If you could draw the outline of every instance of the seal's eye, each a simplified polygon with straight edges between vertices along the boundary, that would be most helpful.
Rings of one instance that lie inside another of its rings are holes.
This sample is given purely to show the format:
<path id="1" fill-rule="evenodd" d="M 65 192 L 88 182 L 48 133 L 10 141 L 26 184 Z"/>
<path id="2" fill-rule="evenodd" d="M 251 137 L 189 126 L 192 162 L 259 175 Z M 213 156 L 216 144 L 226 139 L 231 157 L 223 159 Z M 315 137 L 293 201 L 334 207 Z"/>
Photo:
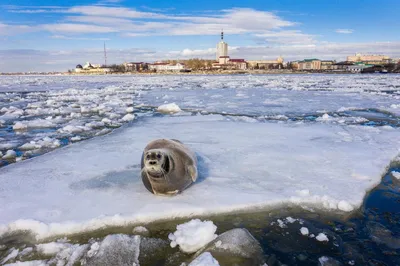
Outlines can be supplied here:
<path id="1" fill-rule="evenodd" d="M 148 154 L 146 157 L 146 159 L 150 159 L 150 155 Z"/>
<path id="2" fill-rule="evenodd" d="M 157 154 L 157 158 L 160 159 L 161 159 L 161 154 Z"/>

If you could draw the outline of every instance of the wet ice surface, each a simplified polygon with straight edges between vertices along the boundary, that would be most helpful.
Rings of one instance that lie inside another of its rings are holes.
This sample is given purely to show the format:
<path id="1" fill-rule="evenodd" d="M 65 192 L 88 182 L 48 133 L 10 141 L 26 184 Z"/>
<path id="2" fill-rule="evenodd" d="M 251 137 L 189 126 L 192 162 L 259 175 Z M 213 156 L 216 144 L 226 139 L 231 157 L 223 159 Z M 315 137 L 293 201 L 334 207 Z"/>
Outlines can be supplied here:
<path id="1" fill-rule="evenodd" d="M 174 115 L 183 127 L 201 122 L 190 115 L 215 113 L 223 115 L 218 123 L 239 123 L 238 129 L 249 129 L 248 135 L 255 136 L 250 129 L 266 123 L 264 137 L 270 138 L 269 127 L 290 130 L 300 128 L 309 136 L 316 150 L 307 150 L 307 142 L 297 141 L 297 146 L 287 141 L 286 157 L 280 160 L 294 166 L 285 167 L 287 177 L 301 173 L 301 164 L 311 165 L 309 173 L 318 172 L 329 179 L 334 168 L 342 174 L 348 169 L 355 171 L 352 177 L 366 186 L 371 175 L 378 179 L 360 191 L 360 195 L 348 192 L 361 200 L 366 188 L 378 183 L 380 176 L 398 151 L 400 100 L 400 75 L 247 75 L 243 76 L 166 76 L 45 77 L 41 76 L 25 77 L 0 77 L 0 158 L 6 155 L 0 166 L 36 156 L 72 143 L 84 140 L 83 145 L 91 138 L 110 133 L 113 129 L 129 123 L 128 128 L 121 128 L 122 132 L 143 124 L 141 122 L 169 119 L 157 112 L 157 107 L 164 104 L 176 103 L 184 112 Z M 400 233 L 398 211 L 399 194 L 398 167 L 390 168 L 383 181 L 364 202 L 361 210 L 345 221 L 320 215 L 318 209 L 297 210 L 282 217 L 282 212 L 226 216 L 212 218 L 218 226 L 218 234 L 236 227 L 247 227 L 262 245 L 268 265 L 313 265 L 338 261 L 345 265 L 397 265 Z M 100 178 L 88 178 L 71 184 L 72 197 L 78 196 L 77 202 L 82 202 L 91 197 L 87 190 L 76 193 L 82 186 L 104 192 L 112 200 L 118 197 L 120 211 L 106 211 L 107 205 L 98 202 L 92 207 L 105 210 L 100 217 L 90 212 L 85 214 L 111 225 L 117 225 L 125 230 L 129 225 L 119 216 L 106 220 L 100 219 L 115 214 L 130 214 L 137 209 L 125 209 L 127 200 L 116 192 L 132 184 L 127 177 L 138 168 L 133 163 L 118 169 L 114 169 Z M 70 215 L 76 210 L 60 211 L 61 204 L 48 204 L 48 192 L 45 188 L 41 206 L 34 215 L 21 197 L 8 207 L 26 210 L 28 215 L 23 218 L 36 218 L 44 224 L 26 221 L 14 224 L 12 228 L 29 228 L 43 233 L 77 229 L 77 216 L 61 230 L 56 223 L 50 229 L 46 224 L 52 220 L 56 221 L 61 214 Z M 0 261 L 6 259 L 10 262 L 35 260 L 36 265 L 49 262 L 48 257 L 38 256 L 37 247 L 20 239 L 5 237 L 0 243 Z M 303 200 L 320 203 L 323 208 L 331 208 L 347 212 L 359 204 L 337 197 L 315 196 L 315 184 L 297 188 L 291 203 L 299 204 Z M 90 241 L 79 239 L 72 243 L 58 245 L 66 248 L 53 255 L 53 261 L 64 261 L 64 265 L 74 261 L 90 250 L 93 243 L 101 244 L 103 240 L 92 236 Z M 141 238 L 139 254 L 150 257 L 153 251 L 151 245 L 168 248 L 168 234 L 175 232 L 173 227 L 165 235 L 155 230 L 145 234 L 158 239 Z M 21 164 L 20 171 L 29 175 L 48 176 L 43 181 L 44 187 L 74 176 L 73 169 L 81 163 L 79 157 L 65 176 L 51 179 L 51 166 L 47 175 L 42 175 L 45 159 L 33 160 L 30 165 L 41 162 L 32 173 Z M 349 158 L 330 168 L 322 163 L 327 154 L 320 154 L 325 149 L 342 149 L 347 145 L 351 155 L 344 151 Z M 157 257 L 162 261 L 167 256 L 172 266 L 187 260 L 186 255 L 162 249 Z M 257 194 L 259 190 L 270 191 L 274 186 L 251 185 L 252 181 L 241 183 L 241 189 Z M 112 164 L 109 158 L 116 158 L 112 148 L 107 148 L 97 157 L 88 151 L 86 157 L 103 159 Z M 136 245 L 131 228 L 129 236 L 111 236 L 107 240 L 117 239 Z M 341 186 L 334 187 L 327 181 L 328 187 L 322 192 L 332 196 L 342 190 Z M 55 161 L 58 166 L 68 163 L 65 156 L 75 156 L 67 151 Z M 302 151 L 301 163 L 289 160 L 295 150 Z M 257 153 L 247 161 L 257 174 Z M 18 213 L 6 208 L 4 219 Z M 18 186 L 35 180 L 28 178 L 16 182 Z M 4 200 L 11 191 L 5 192 L 4 187 L 0 191 Z M 95 221 L 82 230 L 96 228 Z M 351 183 L 343 182 L 344 187 L 359 187 Z M 122 255 L 115 250 L 105 257 Z M 356 161 L 361 161 L 360 167 L 350 168 Z M 233 146 L 242 144 L 242 148 L 249 145 L 236 141 Z M 124 258 L 137 258 L 125 252 Z M 202 152 L 203 164 L 209 162 Z M 7 167 L 0 169 L 1 174 L 8 172 Z M 299 182 L 292 180 L 289 184 L 299 186 Z M 232 152 L 222 150 L 232 159 Z M 207 178 L 197 185 L 207 185 Z M 312 155 L 321 156 L 320 160 L 312 159 Z M 263 175 L 272 169 L 267 168 L 261 171 Z M 210 142 L 210 150 L 218 146 Z M 89 176 L 93 168 L 83 172 Z M 98 261 L 93 255 L 92 261 L 95 265 Z M 56 197 L 64 194 L 53 191 Z M 140 264 L 154 266 L 154 262 Z M 219 174 L 212 168 L 209 173 Z M 326 131 L 314 132 L 325 127 Z M 160 136 L 167 132 L 162 128 Z M 95 244 L 92 254 L 97 253 Z M 283 192 L 276 189 L 277 196 Z M 59 219 L 61 223 L 71 221 Z M 236 177 L 228 174 L 227 179 Z M 145 213 L 149 208 L 141 208 Z M 133 234 L 141 233 L 137 229 Z M 54 249 L 57 245 L 49 245 Z"/>

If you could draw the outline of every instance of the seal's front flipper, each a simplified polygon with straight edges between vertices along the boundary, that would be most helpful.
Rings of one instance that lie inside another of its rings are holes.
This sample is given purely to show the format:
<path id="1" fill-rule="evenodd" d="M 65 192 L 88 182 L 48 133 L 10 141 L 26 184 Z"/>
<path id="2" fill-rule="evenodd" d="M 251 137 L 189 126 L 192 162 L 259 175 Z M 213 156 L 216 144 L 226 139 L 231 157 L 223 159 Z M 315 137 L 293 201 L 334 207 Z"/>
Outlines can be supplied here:
<path id="1" fill-rule="evenodd" d="M 173 196 L 179 193 L 179 190 L 174 190 L 176 191 L 169 191 L 165 193 L 168 195 Z"/>
<path id="2" fill-rule="evenodd" d="M 155 193 L 150 182 L 148 177 L 146 173 L 144 172 L 141 173 L 142 181 L 147 190 L 154 194 L 155 194 Z"/>
<path id="3" fill-rule="evenodd" d="M 191 165 L 192 166 L 187 166 L 187 170 L 193 182 L 195 182 L 196 181 L 198 176 L 197 172 L 197 168 L 195 166 Z"/>

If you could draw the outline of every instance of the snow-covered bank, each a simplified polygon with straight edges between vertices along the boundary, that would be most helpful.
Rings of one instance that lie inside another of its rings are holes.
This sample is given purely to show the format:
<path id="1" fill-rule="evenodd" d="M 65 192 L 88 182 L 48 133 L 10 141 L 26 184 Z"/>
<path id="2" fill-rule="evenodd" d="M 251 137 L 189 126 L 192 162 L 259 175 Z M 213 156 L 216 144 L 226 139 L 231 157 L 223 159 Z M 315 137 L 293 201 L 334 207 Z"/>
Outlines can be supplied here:
<path id="1" fill-rule="evenodd" d="M 39 239 L 57 234 L 69 234 L 101 228 L 108 225 L 123 226 L 132 223 L 143 223 L 159 219 L 218 213 L 291 203 L 302 205 L 311 205 L 330 210 L 350 211 L 360 206 L 366 192 L 379 182 L 391 159 L 398 155 L 400 144 L 400 133 L 398 129 L 390 130 L 357 126 L 341 126 L 326 124 L 286 124 L 229 122 L 222 116 L 193 116 L 149 118 L 110 134 L 66 147 L 33 159 L 1 168 L 0 213 L 1 234 L 20 229 L 32 230 Z M 195 150 L 199 156 L 200 178 L 194 185 L 175 197 L 157 197 L 147 191 L 139 178 L 141 151 L 150 140 L 163 137 L 179 139 Z"/>

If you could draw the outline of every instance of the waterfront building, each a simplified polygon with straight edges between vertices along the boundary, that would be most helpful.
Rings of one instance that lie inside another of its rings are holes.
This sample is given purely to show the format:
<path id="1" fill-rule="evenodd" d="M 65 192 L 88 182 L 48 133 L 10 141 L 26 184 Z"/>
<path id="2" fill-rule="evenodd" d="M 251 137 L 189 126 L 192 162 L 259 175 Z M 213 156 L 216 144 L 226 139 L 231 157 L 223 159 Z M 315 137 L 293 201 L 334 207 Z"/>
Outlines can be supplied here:
<path id="1" fill-rule="evenodd" d="M 356 63 L 353 65 L 348 65 L 346 70 L 353 73 L 361 73 L 363 69 L 372 67 L 375 65 L 360 63 Z"/>
<path id="2" fill-rule="evenodd" d="M 246 70 L 248 65 L 248 63 L 243 59 L 231 59 L 228 55 L 228 44 L 223 41 L 223 30 L 221 33 L 221 40 L 217 45 L 216 58 L 216 62 L 213 63 L 212 66 L 213 69 L 233 69 Z"/>
<path id="3" fill-rule="evenodd" d="M 354 62 L 346 61 L 341 61 L 343 62 L 338 62 L 334 64 L 333 63 L 333 68 L 334 70 L 343 71 L 350 71 L 350 66 L 356 65 L 355 64 Z"/>
<path id="4" fill-rule="evenodd" d="M 359 62 L 367 64 L 370 64 L 379 65 L 391 63 L 391 61 L 390 57 L 383 55 L 363 55 L 358 53 L 353 56 L 347 56 L 347 61 L 352 62 Z"/>
<path id="5" fill-rule="evenodd" d="M 86 62 L 83 66 L 80 64 L 78 64 L 75 68 L 75 72 L 78 73 L 106 73 L 110 72 L 110 69 L 106 67 L 101 67 L 101 65 L 99 64 L 91 64 L 90 62 Z"/>
<path id="6" fill-rule="evenodd" d="M 248 66 L 248 63 L 243 59 L 232 59 L 228 56 L 220 56 L 218 61 L 213 63 L 212 66 L 213 69 L 227 69 L 246 70 Z"/>
<path id="7" fill-rule="evenodd" d="M 185 65 L 182 63 L 173 64 L 161 62 L 155 62 L 157 63 L 149 64 L 148 66 L 150 70 L 163 71 L 178 71 L 183 70 L 185 69 Z"/>
<path id="8" fill-rule="evenodd" d="M 315 59 L 304 59 L 303 61 L 299 61 L 298 64 L 298 69 L 301 70 L 320 70 L 321 68 L 321 60 L 317 59 L 313 58 Z"/>
<path id="9" fill-rule="evenodd" d="M 221 41 L 217 44 L 216 57 L 217 62 L 221 56 L 228 56 L 228 44 L 223 40 L 224 36 L 223 30 L 221 33 Z"/>
<path id="10" fill-rule="evenodd" d="M 275 60 L 251 60 L 247 61 L 249 65 L 249 68 L 254 69 L 279 69 L 283 68 L 284 59 L 280 56 Z"/>
<path id="11" fill-rule="evenodd" d="M 319 69 L 324 70 L 334 70 L 334 65 L 336 62 L 332 60 L 321 60 L 321 68 Z"/>
<path id="12" fill-rule="evenodd" d="M 140 71 L 147 70 L 149 68 L 147 63 L 141 62 L 124 62 L 125 70 L 129 72 L 136 71 Z"/>

